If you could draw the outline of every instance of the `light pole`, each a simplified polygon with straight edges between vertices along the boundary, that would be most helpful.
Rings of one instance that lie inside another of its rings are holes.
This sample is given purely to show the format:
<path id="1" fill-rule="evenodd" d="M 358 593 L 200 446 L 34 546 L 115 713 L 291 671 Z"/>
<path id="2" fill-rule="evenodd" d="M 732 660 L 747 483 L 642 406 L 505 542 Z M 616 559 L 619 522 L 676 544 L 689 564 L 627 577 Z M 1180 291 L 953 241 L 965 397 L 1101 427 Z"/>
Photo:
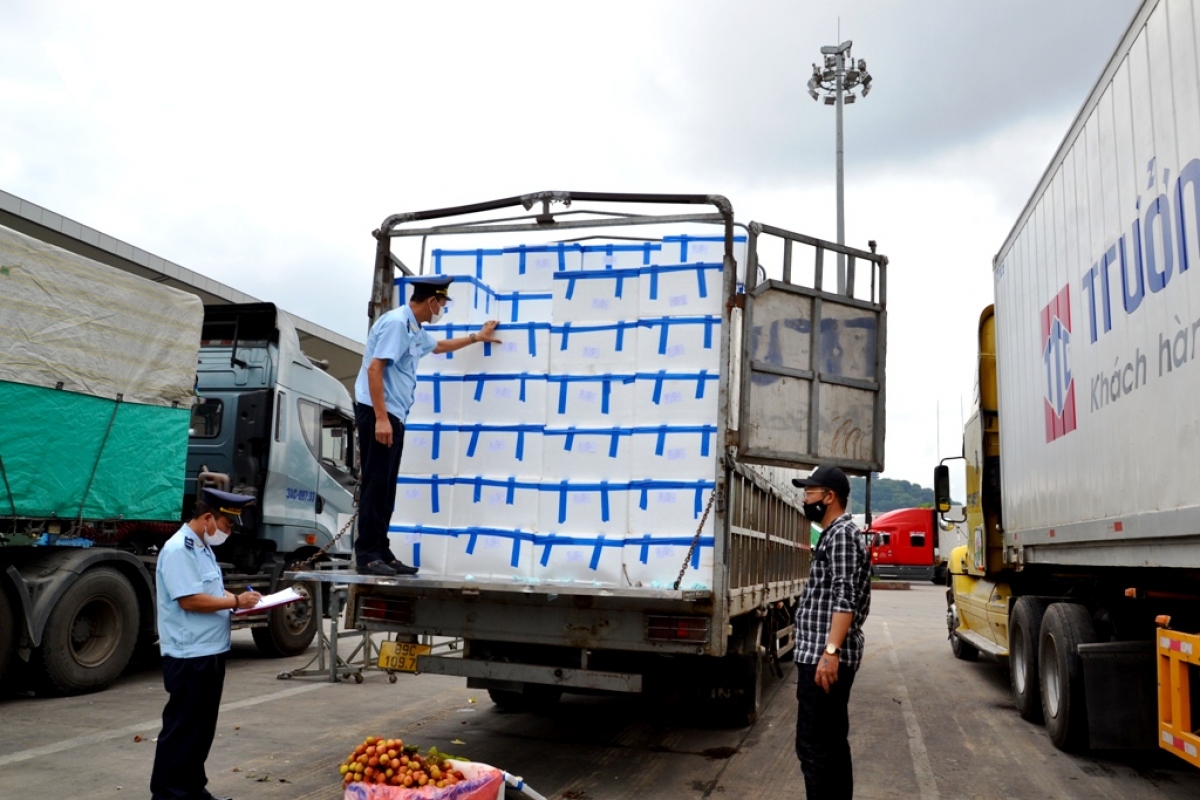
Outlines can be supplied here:
<path id="1" fill-rule="evenodd" d="M 863 98 L 869 93 L 872 79 L 866 68 L 866 61 L 860 58 L 856 64 L 851 55 L 852 40 L 847 40 L 840 45 L 821 47 L 824 58 L 824 67 L 813 63 L 813 73 L 808 83 L 808 91 L 814 100 L 819 100 L 823 91 L 825 105 L 836 105 L 836 186 L 837 244 L 844 244 L 843 103 L 853 103 L 857 98 L 853 90 L 861 85 Z M 845 256 L 839 252 L 837 260 L 838 294 L 850 295 L 853 287 L 848 287 L 845 260 Z"/>

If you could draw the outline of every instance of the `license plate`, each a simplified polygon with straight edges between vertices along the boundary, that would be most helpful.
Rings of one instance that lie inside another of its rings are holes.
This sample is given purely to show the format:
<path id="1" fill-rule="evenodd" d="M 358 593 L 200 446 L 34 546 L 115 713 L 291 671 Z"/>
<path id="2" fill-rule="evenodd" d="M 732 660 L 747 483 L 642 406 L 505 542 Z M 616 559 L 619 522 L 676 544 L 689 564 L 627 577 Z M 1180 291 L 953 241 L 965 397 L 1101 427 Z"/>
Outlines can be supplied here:
<path id="1" fill-rule="evenodd" d="M 417 669 L 417 656 L 429 654 L 432 647 L 414 643 L 390 641 L 381 642 L 378 667 L 384 670 L 415 673 Z"/>

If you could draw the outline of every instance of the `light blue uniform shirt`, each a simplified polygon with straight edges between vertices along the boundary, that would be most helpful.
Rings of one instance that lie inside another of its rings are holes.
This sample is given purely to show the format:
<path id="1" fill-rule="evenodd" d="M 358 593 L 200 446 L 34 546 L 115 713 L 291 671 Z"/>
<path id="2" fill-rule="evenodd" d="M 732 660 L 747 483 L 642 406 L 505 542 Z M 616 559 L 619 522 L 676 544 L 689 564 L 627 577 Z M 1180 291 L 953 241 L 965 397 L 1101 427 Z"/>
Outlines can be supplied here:
<path id="1" fill-rule="evenodd" d="M 417 383 L 416 370 L 419 359 L 436 349 L 436 340 L 419 325 L 408 306 L 404 305 L 381 316 L 372 327 L 367 338 L 362 365 L 355 384 L 355 396 L 358 403 L 372 405 L 368 380 L 368 367 L 373 359 L 386 360 L 388 364 L 383 373 L 386 409 L 404 423 L 412 404 Z"/>
<path id="2" fill-rule="evenodd" d="M 220 654 L 231 649 L 231 610 L 203 613 L 184 610 L 177 602 L 179 598 L 204 593 L 218 598 L 225 595 L 222 574 L 212 550 L 185 524 L 165 544 L 159 554 L 156 571 L 158 627 L 161 654 L 177 658 L 187 658 Z"/>

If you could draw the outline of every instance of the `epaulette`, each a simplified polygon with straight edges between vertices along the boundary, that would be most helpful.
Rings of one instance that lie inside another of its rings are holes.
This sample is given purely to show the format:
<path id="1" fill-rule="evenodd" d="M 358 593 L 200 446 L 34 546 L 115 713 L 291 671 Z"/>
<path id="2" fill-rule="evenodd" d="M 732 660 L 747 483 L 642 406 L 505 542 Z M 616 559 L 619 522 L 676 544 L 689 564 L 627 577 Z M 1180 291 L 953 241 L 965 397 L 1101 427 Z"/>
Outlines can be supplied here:
<path id="1" fill-rule="evenodd" d="M 193 538 L 185 536 L 185 547 L 188 549 L 195 549 L 195 541 Z"/>

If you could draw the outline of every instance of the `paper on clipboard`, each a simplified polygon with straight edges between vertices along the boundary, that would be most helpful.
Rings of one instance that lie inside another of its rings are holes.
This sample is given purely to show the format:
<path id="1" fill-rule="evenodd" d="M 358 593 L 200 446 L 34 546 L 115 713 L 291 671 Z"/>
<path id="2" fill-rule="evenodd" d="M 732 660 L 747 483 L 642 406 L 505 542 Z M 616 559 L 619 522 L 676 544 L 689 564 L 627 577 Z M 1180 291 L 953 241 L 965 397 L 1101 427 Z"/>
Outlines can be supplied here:
<path id="1" fill-rule="evenodd" d="M 308 598 L 298 593 L 291 587 L 287 588 L 272 594 L 262 596 L 255 606 L 248 608 L 234 610 L 234 615 L 241 616 L 266 611 L 272 608 Z"/>

